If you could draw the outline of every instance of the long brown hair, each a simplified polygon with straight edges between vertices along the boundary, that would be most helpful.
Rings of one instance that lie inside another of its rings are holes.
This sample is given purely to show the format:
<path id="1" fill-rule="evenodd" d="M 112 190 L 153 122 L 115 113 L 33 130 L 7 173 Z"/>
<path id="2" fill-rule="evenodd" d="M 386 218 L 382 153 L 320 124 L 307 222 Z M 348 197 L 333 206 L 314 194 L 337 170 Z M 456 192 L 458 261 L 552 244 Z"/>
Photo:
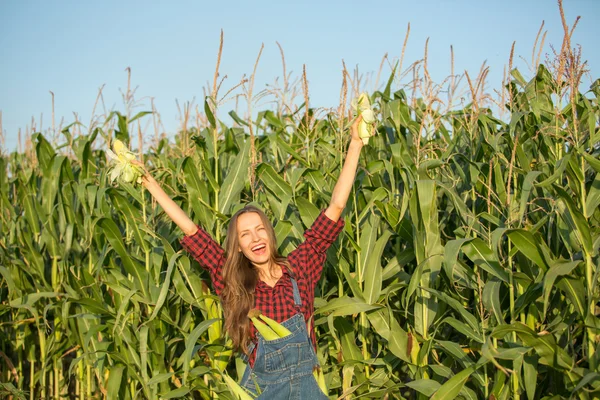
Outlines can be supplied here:
<path id="1" fill-rule="evenodd" d="M 224 288 L 221 293 L 225 319 L 225 328 L 233 343 L 233 347 L 246 353 L 249 340 L 250 328 L 248 314 L 249 310 L 254 307 L 254 291 L 259 279 L 259 272 L 245 255 L 239 251 L 239 244 L 237 230 L 237 222 L 240 215 L 247 213 L 254 213 L 258 214 L 267 232 L 269 240 L 271 266 L 280 265 L 288 265 L 287 260 L 278 253 L 275 233 L 271 223 L 263 211 L 254 206 L 247 205 L 233 215 L 229 223 L 226 240 L 226 258 L 223 271 Z"/>

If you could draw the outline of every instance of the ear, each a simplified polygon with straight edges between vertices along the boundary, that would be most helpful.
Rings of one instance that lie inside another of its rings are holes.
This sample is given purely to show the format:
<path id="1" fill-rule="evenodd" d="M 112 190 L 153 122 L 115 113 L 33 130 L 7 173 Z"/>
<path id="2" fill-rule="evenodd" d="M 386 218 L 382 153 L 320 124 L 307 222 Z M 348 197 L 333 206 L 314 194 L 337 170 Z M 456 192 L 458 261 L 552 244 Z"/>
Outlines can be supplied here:
<path id="1" fill-rule="evenodd" d="M 241 247 L 238 247 L 238 252 L 240 252 L 241 254 L 242 250 Z"/>

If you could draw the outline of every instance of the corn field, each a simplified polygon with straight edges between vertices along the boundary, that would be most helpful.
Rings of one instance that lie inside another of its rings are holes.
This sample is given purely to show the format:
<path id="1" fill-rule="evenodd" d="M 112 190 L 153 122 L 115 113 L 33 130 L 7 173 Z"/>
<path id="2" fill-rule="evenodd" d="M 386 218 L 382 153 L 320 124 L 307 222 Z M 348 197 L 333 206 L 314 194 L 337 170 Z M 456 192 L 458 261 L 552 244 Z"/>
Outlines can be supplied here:
<path id="1" fill-rule="evenodd" d="M 363 150 L 356 182 L 344 215 L 345 229 L 330 250 L 321 281 L 317 286 L 314 317 L 320 358 L 331 398 L 446 399 L 600 399 L 599 285 L 600 209 L 600 79 L 589 88 L 579 89 L 583 68 L 575 52 L 564 46 L 554 63 L 538 64 L 529 80 L 511 67 L 497 108 L 482 95 L 485 72 L 465 86 L 469 104 L 451 105 L 457 82 L 451 82 L 447 101 L 439 99 L 445 85 L 433 85 L 423 64 L 410 67 L 415 79 L 408 85 L 398 84 L 399 68 L 394 68 L 384 88 L 369 95 L 379 114 L 378 133 Z M 106 149 L 114 139 L 132 142 L 149 113 L 112 113 L 86 131 L 77 122 L 62 129 L 63 143 L 53 143 L 40 132 L 32 135 L 30 149 L 0 156 L 0 383 L 0 395 L 17 399 L 62 398 L 85 399 L 233 399 L 222 376 L 241 377 L 244 366 L 232 353 L 223 330 L 221 303 L 211 290 L 209 276 L 179 247 L 180 232 L 145 190 L 127 184 L 114 187 L 108 183 Z M 159 137 L 145 152 L 138 140 L 140 157 L 172 198 L 221 244 L 231 214 L 251 201 L 266 211 L 274 224 L 280 250 L 285 256 L 301 242 L 303 233 L 329 201 L 343 161 L 351 119 L 346 106 L 351 96 L 346 73 L 340 108 L 334 111 L 310 109 L 307 88 L 303 105 L 260 111 L 251 119 L 230 111 L 231 125 L 225 123 L 214 94 L 207 97 L 196 123 L 181 130 L 172 141 Z"/>

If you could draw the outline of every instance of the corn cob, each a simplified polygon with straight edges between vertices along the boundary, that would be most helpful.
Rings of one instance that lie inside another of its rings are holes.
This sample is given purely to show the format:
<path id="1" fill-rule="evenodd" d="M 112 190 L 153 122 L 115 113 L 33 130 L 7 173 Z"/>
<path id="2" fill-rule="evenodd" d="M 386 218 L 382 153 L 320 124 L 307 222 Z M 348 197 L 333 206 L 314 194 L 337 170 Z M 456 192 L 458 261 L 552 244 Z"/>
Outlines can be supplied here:
<path id="1" fill-rule="evenodd" d="M 257 317 L 250 318 L 258 332 L 262 335 L 265 340 L 275 340 L 280 338 L 271 328 L 257 318 Z"/>
<path id="2" fill-rule="evenodd" d="M 291 335 L 291 332 L 286 328 L 280 324 L 273 320 L 265 316 L 257 309 L 252 309 L 248 314 L 248 316 L 252 321 L 254 325 L 258 332 L 262 335 L 265 340 L 274 340 L 282 338 Z"/>
<path id="3" fill-rule="evenodd" d="M 134 182 L 141 183 L 141 178 L 145 172 L 142 167 L 131 162 L 136 158 L 135 154 L 128 150 L 127 146 L 120 140 L 116 139 L 113 143 L 113 151 L 107 148 L 107 153 L 111 160 L 111 169 L 109 177 L 112 184 L 116 179 L 121 183 L 132 183 Z"/>
<path id="4" fill-rule="evenodd" d="M 368 144 L 369 139 L 372 135 L 373 130 L 376 125 L 376 121 L 375 114 L 371 106 L 369 98 L 366 93 L 362 93 L 359 97 L 352 102 L 352 105 L 356 112 L 357 117 L 359 114 L 362 118 L 358 126 L 358 133 L 364 144 Z"/>
<path id="5" fill-rule="evenodd" d="M 291 331 L 290 331 L 284 326 L 278 323 L 272 319 L 262 314 L 260 314 L 260 318 L 281 338 L 291 335 Z"/>
<path id="6" fill-rule="evenodd" d="M 226 374 L 224 374 L 223 377 L 228 388 L 231 393 L 236 399 L 241 400 L 253 400 L 254 398 L 247 390 L 242 387 L 232 378 Z"/>

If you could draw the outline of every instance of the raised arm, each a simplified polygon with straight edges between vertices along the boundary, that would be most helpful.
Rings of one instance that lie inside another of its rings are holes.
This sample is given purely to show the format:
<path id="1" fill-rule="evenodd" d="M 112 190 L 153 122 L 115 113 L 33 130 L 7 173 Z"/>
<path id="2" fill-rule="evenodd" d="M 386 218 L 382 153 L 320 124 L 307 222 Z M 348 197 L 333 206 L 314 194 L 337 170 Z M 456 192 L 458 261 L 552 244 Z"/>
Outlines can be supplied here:
<path id="1" fill-rule="evenodd" d="M 344 222 L 340 217 L 346 205 L 355 177 L 361 150 L 363 146 L 363 142 L 358 135 L 358 126 L 361 116 L 351 126 L 351 141 L 342 170 L 333 191 L 330 204 L 325 211 L 320 214 L 309 229 L 304 234 L 306 240 L 287 256 L 294 271 L 308 282 L 313 288 L 320 278 L 325 261 L 327 250 L 336 239 L 343 228 Z"/>
<path id="2" fill-rule="evenodd" d="M 146 173 L 142 182 L 143 184 L 156 200 L 167 214 L 183 232 L 185 235 L 190 236 L 195 234 L 198 230 L 198 228 L 182 209 L 167 195 L 158 183 L 150 174 Z"/>
<path id="3" fill-rule="evenodd" d="M 207 232 L 197 226 L 193 222 L 181 208 L 167 195 L 159 184 L 150 174 L 146 172 L 142 179 L 143 184 L 156 200 L 176 225 L 182 230 L 185 235 L 181 240 L 182 247 L 196 259 L 203 268 L 209 271 L 215 291 L 220 294 L 224 286 L 221 271 L 225 261 L 224 250 L 212 238 Z M 143 166 L 142 162 L 134 161 L 137 164 Z"/>
<path id="4" fill-rule="evenodd" d="M 355 178 L 361 150 L 363 146 L 363 142 L 358 135 L 358 125 L 362 117 L 358 117 L 351 126 L 351 140 L 343 167 L 332 194 L 332 198 L 329 206 L 325 211 L 325 215 L 333 221 L 337 223 L 345 207 Z"/>

